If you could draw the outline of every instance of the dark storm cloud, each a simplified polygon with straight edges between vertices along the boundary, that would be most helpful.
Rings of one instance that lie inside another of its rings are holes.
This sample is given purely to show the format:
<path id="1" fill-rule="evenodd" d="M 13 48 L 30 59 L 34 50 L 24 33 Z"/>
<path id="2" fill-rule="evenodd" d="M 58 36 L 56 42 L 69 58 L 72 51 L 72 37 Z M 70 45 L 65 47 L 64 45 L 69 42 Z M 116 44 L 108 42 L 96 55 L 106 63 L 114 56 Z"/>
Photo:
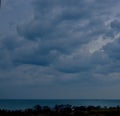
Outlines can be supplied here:
<path id="1" fill-rule="evenodd" d="M 25 24 L 21 25 L 18 26 L 17 30 L 20 35 L 29 41 L 33 44 L 32 46 L 27 43 L 25 46 L 29 46 L 31 47 L 26 47 L 26 50 L 22 49 L 18 49 L 15 61 L 19 63 L 28 64 L 33 64 L 43 66 L 51 66 L 56 69 L 63 72 L 69 73 L 86 72 L 90 72 L 91 74 L 91 70 L 95 68 L 99 65 L 104 65 L 109 63 L 110 61 L 109 56 L 106 55 L 106 54 L 96 50 L 97 49 L 97 45 L 96 46 L 94 40 L 95 41 L 97 42 L 97 38 L 99 38 L 99 36 L 103 36 L 104 39 L 100 41 L 106 41 L 106 38 L 110 38 L 113 37 L 114 39 L 115 34 L 118 33 L 119 23 L 118 21 L 114 20 L 109 24 L 111 28 L 112 29 L 108 28 L 105 24 L 105 20 L 106 22 L 108 17 L 111 13 L 111 8 L 113 5 L 113 0 L 106 1 L 86 0 L 79 1 L 77 0 L 73 1 L 63 0 L 65 1 L 54 0 L 50 1 L 46 0 L 42 1 L 36 0 L 34 2 L 33 0 L 34 10 L 34 15 L 33 19 L 29 22 Z M 107 44 L 107 42 L 102 43 L 98 40 L 98 46 L 104 46 L 104 43 Z M 90 47 L 89 45 L 90 41 L 91 42 Z M 98 49 L 98 50 L 102 48 L 103 47 L 99 48 Z M 89 52 L 93 51 L 93 53 Z M 92 44 L 93 41 L 94 44 Z"/>
<path id="2" fill-rule="evenodd" d="M 21 56 L 24 56 L 20 58 L 21 60 L 17 60 L 21 62 L 22 62 L 22 58 L 23 58 L 23 63 L 35 63 L 41 65 L 46 65 L 53 64 L 55 60 L 59 60 L 59 56 L 61 55 L 65 55 L 70 54 L 77 49 L 81 47 L 83 43 L 87 43 L 92 40 L 97 38 L 100 34 L 102 34 L 107 30 L 104 24 L 103 20 L 105 13 L 109 11 L 109 8 L 106 8 L 108 2 L 104 3 L 103 1 L 99 2 L 91 0 L 79 1 L 78 0 L 72 1 L 64 0 L 66 1 L 58 1 L 60 0 L 54 1 L 55 0 L 50 1 L 46 0 L 42 1 L 35 0 L 34 2 L 33 0 L 34 8 L 34 17 L 29 23 L 25 24 L 22 25 L 17 28 L 19 34 L 29 40 L 35 41 L 39 44 L 37 49 L 34 52 L 30 50 L 25 55 L 25 56 L 21 54 Z M 76 62 L 75 60 L 73 67 L 71 66 L 75 70 L 77 70 L 74 66 L 79 65 L 81 61 L 79 61 L 79 56 Z M 112 1 L 109 1 L 109 6 L 111 6 L 114 0 L 110 0 Z M 66 66 L 70 68 L 69 65 L 66 65 Z M 29 60 L 27 60 L 28 58 L 29 56 Z M 67 64 L 71 64 L 71 63 L 67 63 Z M 79 66 L 82 68 L 83 64 L 82 66 Z M 101 9 L 104 8 L 104 10 Z"/>
<path id="3" fill-rule="evenodd" d="M 0 38 L 0 82 L 2 87 L 6 90 L 6 85 L 10 86 L 12 85 L 11 89 L 17 86 L 19 91 L 22 84 L 23 88 L 27 87 L 24 92 L 28 90 L 28 87 L 30 87 L 38 90 L 42 86 L 46 92 L 53 90 L 62 92 L 66 93 L 66 91 L 71 89 L 73 84 L 77 89 L 75 95 L 81 96 L 77 93 L 79 87 L 83 87 L 82 91 L 86 90 L 86 87 L 102 85 L 106 86 L 110 85 L 114 80 L 114 84 L 115 83 L 119 82 L 120 70 L 119 66 L 120 62 L 120 57 L 119 53 L 120 49 L 119 33 L 120 29 L 119 12 L 119 1 L 109 0 L 45 0 L 33 0 L 30 8 L 29 4 L 26 9 L 27 2 L 23 5 L 24 1 L 20 1 L 21 4 L 16 11 L 12 9 L 13 14 L 7 13 L 0 21 L 4 22 L 4 18 L 10 24 L 6 17 L 9 14 L 11 18 L 10 20 L 15 20 L 15 23 L 10 32 L 4 32 Z M 22 12 L 26 11 L 27 15 L 20 13 L 22 8 Z M 12 28 L 7 26 L 5 27 L 8 31 Z M 40 89 L 41 92 L 47 97 L 45 93 Z M 18 4 L 20 2 L 16 2 L 14 5 Z M 13 19 L 15 14 L 17 18 Z M 110 82 L 109 84 L 105 84 L 105 82 Z M 14 0 L 8 4 L 12 4 Z M 65 87 L 65 91 L 61 90 Z M 86 95 L 83 91 L 83 96 Z M 64 86 L 60 89 L 61 85 Z M 5 96 L 7 94 L 3 92 Z M 53 91 L 53 97 L 55 94 Z M 20 14 L 18 17 L 17 13 Z M 45 87 L 46 85 L 50 88 Z M 25 7 L 20 7 L 22 5 Z M 20 23 L 20 18 L 22 20 Z M 3 31 L 1 27 L 0 30 Z"/>
<path id="4" fill-rule="evenodd" d="M 3 42 L 9 53 L 10 49 L 12 50 L 12 62 L 16 64 L 30 64 L 44 66 L 50 66 L 60 71 L 67 72 L 71 72 L 69 73 L 76 72 L 89 71 L 94 68 L 98 65 L 102 65 L 108 63 L 107 58 L 104 53 L 97 51 L 102 48 L 92 47 L 97 45 L 94 45 L 95 41 L 97 42 L 98 37 L 104 35 L 105 38 L 111 30 L 114 36 L 114 30 L 119 28 L 117 20 L 111 23 L 111 29 L 109 29 L 105 24 L 106 19 L 107 21 L 108 16 L 111 12 L 110 8 L 113 4 L 113 0 L 105 1 L 87 0 L 77 1 L 79 0 L 71 1 L 66 0 L 58 1 L 60 0 L 55 1 L 55 0 L 50 1 L 46 0 L 42 1 L 37 0 L 33 1 L 34 10 L 33 19 L 27 23 L 22 24 L 17 27 L 17 31 L 20 36 L 24 38 L 24 44 L 21 43 L 18 47 L 16 43 L 12 42 L 11 39 L 6 42 Z M 99 41 L 98 45 L 102 46 L 104 45 L 104 42 L 102 43 Z M 89 53 L 92 51 L 94 53 Z"/>
<path id="5" fill-rule="evenodd" d="M 120 39 L 115 41 L 111 44 L 108 44 L 105 48 L 106 52 L 109 56 L 114 62 L 115 63 L 120 63 L 120 59 L 119 61 L 120 57 L 120 53 L 119 55 L 120 47 Z"/>
<path id="6" fill-rule="evenodd" d="M 76 0 L 71 2 L 66 0 L 67 1 L 53 1 L 55 0 L 50 1 L 44 0 L 46 1 L 39 1 L 35 0 L 33 3 L 35 7 L 34 6 L 35 11 L 34 15 L 34 19 L 30 22 L 24 26 L 20 28 L 19 26 L 18 31 L 21 35 L 22 35 L 28 38 L 28 39 L 47 38 L 51 39 L 55 38 L 55 39 L 60 37 L 58 36 L 61 36 L 66 37 L 72 30 L 74 31 L 78 31 L 74 29 L 78 29 L 80 33 L 87 25 L 85 26 L 81 24 L 82 23 L 84 23 L 84 21 L 88 22 L 88 30 L 86 27 L 84 31 L 89 30 L 98 28 L 102 22 L 101 23 L 100 15 L 104 16 L 105 11 L 109 10 L 107 8 L 106 10 L 107 4 L 103 4 L 103 2 L 97 3 L 98 2 L 94 2 L 80 1 Z M 105 9 L 103 13 L 101 9 L 102 7 Z M 83 26 L 84 27 L 80 27 L 80 24 Z M 78 25 L 78 27 L 75 26 Z M 110 3 L 109 5 L 111 5 Z"/>

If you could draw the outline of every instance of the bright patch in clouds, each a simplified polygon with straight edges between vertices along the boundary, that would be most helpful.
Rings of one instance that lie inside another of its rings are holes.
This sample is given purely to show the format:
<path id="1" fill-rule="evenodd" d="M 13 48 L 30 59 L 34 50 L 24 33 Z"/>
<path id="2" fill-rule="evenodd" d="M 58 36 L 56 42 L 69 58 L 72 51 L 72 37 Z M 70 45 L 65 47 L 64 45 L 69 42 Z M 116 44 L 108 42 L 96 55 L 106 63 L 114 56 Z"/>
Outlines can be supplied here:
<path id="1" fill-rule="evenodd" d="M 99 51 L 100 50 L 105 46 L 110 43 L 114 42 L 115 40 L 120 38 L 120 33 L 119 33 L 114 36 L 116 37 L 111 38 L 107 39 L 109 38 L 105 39 L 105 37 L 103 40 L 103 37 L 101 37 L 96 40 L 92 41 L 86 45 L 86 49 L 92 54 L 95 52 Z"/>

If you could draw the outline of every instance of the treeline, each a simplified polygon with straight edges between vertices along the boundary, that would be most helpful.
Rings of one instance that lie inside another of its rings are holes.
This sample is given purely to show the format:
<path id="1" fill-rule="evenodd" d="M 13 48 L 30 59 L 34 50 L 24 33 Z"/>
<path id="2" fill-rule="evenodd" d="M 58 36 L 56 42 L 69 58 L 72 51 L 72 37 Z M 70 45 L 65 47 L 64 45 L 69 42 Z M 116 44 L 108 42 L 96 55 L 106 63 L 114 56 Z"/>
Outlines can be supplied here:
<path id="1" fill-rule="evenodd" d="M 53 108 L 47 107 L 49 106 L 43 106 L 43 107 L 39 105 L 36 105 L 35 107 L 31 109 L 19 110 L 7 110 L 1 109 L 0 112 L 0 116 L 120 116 L 120 108 L 119 106 L 115 107 L 103 107 L 105 108 L 98 106 L 80 106 L 64 105 L 57 105 Z"/>

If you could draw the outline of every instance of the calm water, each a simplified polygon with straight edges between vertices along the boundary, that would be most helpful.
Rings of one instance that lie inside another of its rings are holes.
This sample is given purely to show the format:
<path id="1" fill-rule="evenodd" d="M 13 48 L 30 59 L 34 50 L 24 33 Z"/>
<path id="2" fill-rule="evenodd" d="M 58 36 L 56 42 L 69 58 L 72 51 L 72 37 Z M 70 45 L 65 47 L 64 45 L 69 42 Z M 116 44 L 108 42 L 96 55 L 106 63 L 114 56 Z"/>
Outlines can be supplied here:
<path id="1" fill-rule="evenodd" d="M 120 100 L 0 100 L 0 109 L 8 109 L 13 110 L 20 109 L 33 108 L 35 105 L 48 106 L 52 108 L 53 107 L 57 104 L 65 104 L 63 105 L 68 104 L 70 104 L 74 106 L 87 106 L 89 105 L 98 106 L 98 105 L 103 107 L 105 106 L 109 107 L 111 106 L 115 106 L 119 105 L 120 107 Z"/>

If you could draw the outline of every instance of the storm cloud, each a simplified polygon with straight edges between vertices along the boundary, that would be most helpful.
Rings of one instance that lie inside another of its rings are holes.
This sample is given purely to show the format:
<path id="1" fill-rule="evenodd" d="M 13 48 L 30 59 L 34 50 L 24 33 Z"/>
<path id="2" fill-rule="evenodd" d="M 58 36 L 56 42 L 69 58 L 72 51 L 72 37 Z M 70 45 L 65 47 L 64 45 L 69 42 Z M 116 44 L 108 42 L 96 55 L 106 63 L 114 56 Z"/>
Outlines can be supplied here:
<path id="1" fill-rule="evenodd" d="M 12 87 L 17 86 L 21 87 L 21 85 L 27 87 L 36 88 L 43 87 L 47 93 L 46 86 L 50 86 L 50 88 L 56 91 L 59 89 L 61 93 L 64 86 L 65 88 L 64 92 L 70 89 L 74 91 L 73 85 L 77 87 L 76 95 L 79 87 L 83 87 L 84 91 L 88 87 L 97 87 L 101 90 L 98 86 L 103 85 L 108 91 L 107 87 L 114 83 L 118 85 L 120 73 L 120 53 L 119 55 L 120 47 L 120 22 L 119 20 L 120 16 L 118 11 L 120 2 L 117 0 L 103 0 L 99 1 L 95 0 L 50 0 L 34 0 L 27 3 L 23 1 L 18 6 L 11 16 L 16 16 L 16 19 L 14 19 L 14 26 L 10 27 L 11 23 L 6 19 L 5 19 L 10 28 L 6 27 L 2 24 L 3 20 L 6 16 L 3 16 L 0 23 L 4 27 L 2 28 L 12 29 L 12 31 L 8 31 L 1 34 L 0 43 L 0 80 L 1 86 L 5 89 L 5 85 L 12 85 Z M 6 15 L 10 12 L 3 10 L 1 16 L 6 13 Z M 22 15 L 20 10 L 27 12 Z M 51 98 L 56 96 L 53 91 Z M 7 4 L 10 6 L 14 0 Z M 21 8 L 22 4 L 25 8 Z M 47 94 L 43 92 L 44 95 L 41 98 Z M 83 96 L 87 94 L 83 92 Z M 19 21 L 19 18 L 23 20 Z M 6 97 L 6 93 L 3 93 Z M 55 85 L 56 89 L 53 87 Z M 27 8 L 24 6 L 27 5 Z M 97 89 L 94 90 L 97 92 Z M 93 96 L 96 97 L 96 94 Z M 17 5 L 17 1 L 15 5 Z M 62 97 L 64 98 L 64 94 Z M 75 98 L 75 96 L 71 97 Z M 61 87 L 62 89 L 58 88 Z"/>

